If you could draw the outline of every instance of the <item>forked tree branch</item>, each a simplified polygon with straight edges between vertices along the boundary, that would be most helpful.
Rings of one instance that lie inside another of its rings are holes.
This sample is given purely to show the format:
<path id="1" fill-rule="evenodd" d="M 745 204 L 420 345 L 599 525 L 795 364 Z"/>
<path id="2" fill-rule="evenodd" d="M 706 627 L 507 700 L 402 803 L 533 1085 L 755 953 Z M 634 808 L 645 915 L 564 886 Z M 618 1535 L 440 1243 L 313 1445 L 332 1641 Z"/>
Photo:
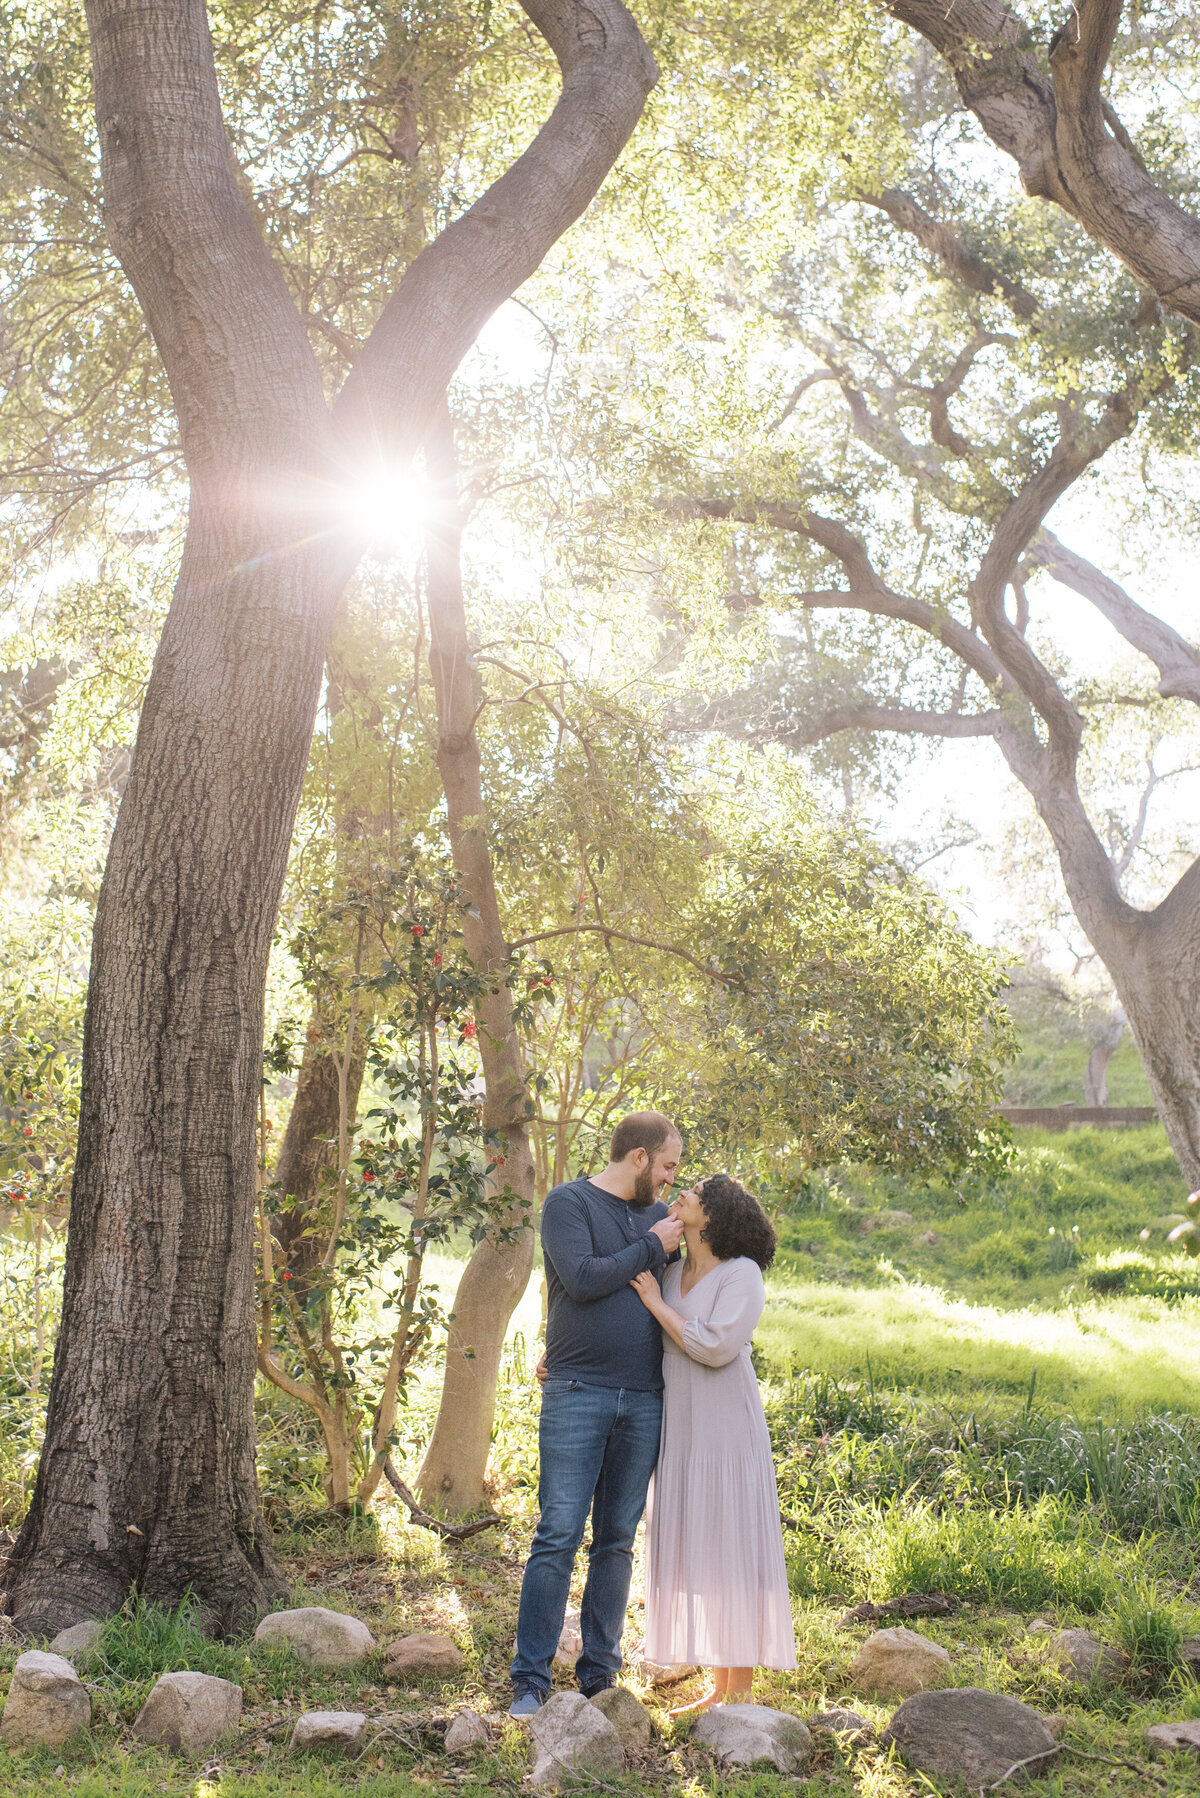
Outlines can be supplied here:
<path id="1" fill-rule="evenodd" d="M 416 258 L 382 313 L 351 370 L 334 410 L 341 434 L 360 444 L 382 444 L 410 453 L 423 437 L 427 420 L 466 351 L 492 313 L 534 273 L 555 242 L 588 206 L 631 134 L 657 76 L 656 66 L 632 18 L 619 0 L 519 0 L 524 11 L 553 50 L 564 78 L 559 101 L 530 146 L 491 187 Z"/>
<path id="2" fill-rule="evenodd" d="M 997 340 L 992 333 L 978 332 L 959 354 L 945 377 L 928 390 L 930 406 L 930 431 L 934 442 L 959 458 L 969 455 L 972 447 L 969 441 L 953 427 L 949 417 L 948 402 L 961 388 L 981 350 Z"/>
<path id="3" fill-rule="evenodd" d="M 1047 723 L 1053 747 L 1067 768 L 1073 769 L 1083 731 L 1083 720 L 1021 631 L 1008 619 L 1004 597 L 1017 572 L 1020 560 L 1047 513 L 1083 470 L 1129 427 L 1124 428 L 1064 430 L 1049 458 L 1024 484 L 1002 513 L 969 590 L 973 620 L 1010 676 Z M 1105 420 L 1116 415 L 1111 406 Z"/>
<path id="4" fill-rule="evenodd" d="M 1025 19 L 1001 0 L 883 0 L 888 12 L 920 33 L 947 62 L 963 100 L 995 143 L 1015 159 L 1026 193 L 1054 201 L 1115 256 L 1169 309 L 1200 324 L 1200 222 L 1157 188 L 1101 91 L 1103 74 L 1121 16 L 1121 0 L 1078 0 L 1048 44 L 1049 68 L 1033 46 Z"/>
<path id="5" fill-rule="evenodd" d="M 948 401 L 962 385 L 980 351 L 989 344 L 1004 340 L 995 334 L 978 331 L 956 358 L 945 376 L 931 388 L 895 378 L 891 385 L 870 386 L 855 377 L 834 346 L 815 334 L 806 332 L 801 339 L 822 360 L 841 389 L 856 437 L 906 477 L 916 481 L 952 511 L 963 509 L 957 480 L 946 471 L 940 449 L 960 458 L 970 453 L 971 445 L 949 422 Z M 891 415 L 897 398 L 921 393 L 929 402 L 931 445 L 914 443 Z M 989 499 L 1002 504 L 1005 493 L 989 474 L 986 461 L 975 465 L 976 482 L 995 488 Z M 881 406 L 873 410 L 872 398 Z"/>
<path id="6" fill-rule="evenodd" d="M 136 293 L 163 360 L 193 481 L 212 475 L 232 492 L 244 471 L 294 465 L 325 415 L 319 372 L 295 304 L 238 185 L 222 111 L 205 0 L 86 0 L 108 236 Z"/>
<path id="7" fill-rule="evenodd" d="M 184 448 L 193 481 L 215 474 L 227 494 L 238 494 L 246 469 L 316 474 L 325 466 L 327 415 L 319 371 L 300 315 L 238 184 L 220 104 L 205 0 L 87 0 L 109 235 L 138 296 L 162 356 L 180 420 Z M 509 169 L 411 264 L 359 353 L 335 404 L 334 419 L 344 449 L 357 456 L 384 447 L 412 454 L 436 404 L 483 323 L 537 268 L 558 238 L 583 213 L 627 141 L 657 75 L 652 57 L 621 0 L 522 0 L 523 9 L 554 52 L 562 73 L 561 97 L 533 142 Z"/>
<path id="8" fill-rule="evenodd" d="M 1118 583 L 1084 557 L 1066 546 L 1044 526 L 1025 555 L 1023 563 L 1044 568 L 1057 582 L 1068 587 L 1090 602 L 1132 647 L 1152 661 L 1160 673 L 1158 692 L 1165 698 L 1183 698 L 1200 705 L 1200 652 L 1170 626 L 1140 606 Z"/>
<path id="9" fill-rule="evenodd" d="M 795 596 L 791 604 L 807 609 L 851 609 L 888 617 L 913 625 L 944 644 L 990 687 L 1009 684 L 1003 666 L 985 641 L 958 620 L 913 596 L 898 593 L 886 584 L 875 569 L 863 540 L 841 522 L 784 502 L 745 504 L 715 500 L 681 501 L 679 509 L 690 514 L 754 526 L 763 525 L 805 538 L 824 549 L 842 564 L 850 584 L 848 589 L 814 589 Z"/>

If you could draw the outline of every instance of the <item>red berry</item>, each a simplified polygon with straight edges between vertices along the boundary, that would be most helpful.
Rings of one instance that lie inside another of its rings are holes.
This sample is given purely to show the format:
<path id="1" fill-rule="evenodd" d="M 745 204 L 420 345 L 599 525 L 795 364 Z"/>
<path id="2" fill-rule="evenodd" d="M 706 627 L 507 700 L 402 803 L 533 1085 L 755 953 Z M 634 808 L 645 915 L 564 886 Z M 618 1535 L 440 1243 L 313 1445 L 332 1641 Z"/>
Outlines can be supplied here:
<path id="1" fill-rule="evenodd" d="M 369 1183 L 374 1181 L 375 1175 L 373 1171 L 369 1170 L 364 1170 L 362 1177 L 363 1183 Z"/>
<path id="2" fill-rule="evenodd" d="M 419 938 L 424 936 L 424 928 L 418 925 L 412 927 L 411 933 L 414 938 Z"/>
<path id="3" fill-rule="evenodd" d="M 291 1280 L 293 1276 L 290 1271 L 285 1270 L 282 1274 L 281 1278 L 285 1281 Z"/>
<path id="4" fill-rule="evenodd" d="M 32 1138 L 34 1134 L 34 1130 L 32 1126 L 26 1124 L 23 1128 L 22 1134 L 27 1138 Z"/>
<path id="5" fill-rule="evenodd" d="M 462 1035 L 468 1039 L 473 1039 L 477 1034 L 477 1027 L 474 1022 L 469 1021 L 463 1025 Z"/>
<path id="6" fill-rule="evenodd" d="M 443 958 L 441 953 L 439 952 L 434 954 L 433 963 L 434 967 L 438 967 L 442 965 Z"/>

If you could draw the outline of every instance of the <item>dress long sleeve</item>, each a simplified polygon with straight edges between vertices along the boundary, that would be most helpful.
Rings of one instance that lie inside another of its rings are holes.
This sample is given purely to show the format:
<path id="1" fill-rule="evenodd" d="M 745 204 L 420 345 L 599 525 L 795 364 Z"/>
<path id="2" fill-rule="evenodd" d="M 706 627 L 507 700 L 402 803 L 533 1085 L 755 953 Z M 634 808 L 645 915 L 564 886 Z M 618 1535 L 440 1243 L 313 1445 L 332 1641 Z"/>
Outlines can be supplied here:
<path id="1" fill-rule="evenodd" d="M 761 1271 L 750 1260 L 740 1260 L 723 1281 L 711 1314 L 707 1318 L 691 1317 L 684 1323 L 682 1348 L 690 1358 L 708 1367 L 724 1367 L 749 1345 L 765 1304 L 765 1289 Z"/>

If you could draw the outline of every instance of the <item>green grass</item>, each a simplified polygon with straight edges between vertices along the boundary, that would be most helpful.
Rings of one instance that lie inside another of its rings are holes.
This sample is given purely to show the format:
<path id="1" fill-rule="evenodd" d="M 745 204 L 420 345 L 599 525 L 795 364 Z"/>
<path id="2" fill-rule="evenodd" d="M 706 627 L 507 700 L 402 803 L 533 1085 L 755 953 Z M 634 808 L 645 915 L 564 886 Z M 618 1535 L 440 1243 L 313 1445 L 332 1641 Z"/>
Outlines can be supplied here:
<path id="1" fill-rule="evenodd" d="M 1019 1053 L 1005 1074 L 1005 1102 L 1016 1105 L 1049 1106 L 1068 1103 L 1083 1104 L 1086 1069 L 1091 1045 L 1083 1032 L 1068 1033 L 1063 1026 L 1070 1021 L 1061 1015 L 1039 1022 L 1026 1013 L 1019 1019 Z M 1146 1106 L 1153 1103 L 1139 1053 L 1127 1031 L 1107 1064 L 1107 1103 L 1116 1106 Z"/>
<path id="2" fill-rule="evenodd" d="M 1032 1612 L 1048 1605 L 1090 1615 L 1103 1611 L 1113 1591 L 1129 1580 L 1145 1579 L 1144 1569 L 1152 1562 L 1144 1544 L 1130 1545 L 1113 1538 L 1100 1522 L 1059 1499 L 1044 1495 L 1029 1506 L 1018 1503 L 1008 1508 L 966 1504 L 947 1509 L 928 1499 L 894 1498 L 884 1502 L 852 1501 L 831 1518 L 827 1513 L 791 1537 L 789 1563 L 794 1589 L 806 1596 L 827 1596 L 840 1589 L 879 1602 L 903 1593 L 939 1592 L 973 1602 Z"/>
<path id="3" fill-rule="evenodd" d="M 1179 1213 L 1187 1195 L 1160 1128 L 1123 1131 L 1019 1132 L 1008 1178 L 984 1183 L 910 1185 L 855 1167 L 815 1183 L 807 1203 L 784 1218 L 770 1304 L 757 1341 L 765 1364 L 783 1370 L 806 1368 L 846 1376 L 866 1373 L 867 1355 L 877 1384 L 911 1386 L 959 1405 L 1014 1402 L 1035 1376 L 1041 1400 L 1079 1413 L 1129 1417 L 1146 1408 L 1200 1415 L 1200 1389 L 1194 1350 L 1200 1318 L 1200 1264 L 1167 1245 L 1168 1218 Z"/>
<path id="4" fill-rule="evenodd" d="M 1035 1376 L 1042 1397 L 1082 1414 L 1129 1417 L 1146 1408 L 1198 1414 L 1200 1404 L 1195 1359 L 1200 1307 L 1194 1299 L 1179 1307 L 1151 1299 L 1112 1300 L 1085 1298 L 1059 1308 L 1008 1308 L 949 1297 L 942 1287 L 899 1281 L 886 1288 L 790 1287 L 778 1281 L 758 1341 L 765 1364 L 780 1369 L 816 1369 L 849 1376 L 872 1374 L 877 1383 L 895 1387 L 916 1386 L 960 1407 L 1017 1400 Z"/>
<path id="5" fill-rule="evenodd" d="M 1186 1196 L 1159 1130 L 1019 1135 L 1007 1180 L 918 1186 L 855 1167 L 813 1183 L 807 1204 L 786 1216 L 756 1351 L 776 1456 L 799 1651 L 797 1673 L 760 1675 L 758 1701 L 801 1713 L 847 1701 L 882 1728 L 894 1708 L 854 1692 L 847 1670 L 870 1625 L 838 1627 L 849 1604 L 932 1588 L 957 1598 L 957 1612 L 910 1625 L 952 1654 L 952 1682 L 1005 1692 L 1065 1718 L 1066 1741 L 1089 1753 L 1145 1764 L 1144 1728 L 1200 1713 L 1200 1690 L 1179 1657 L 1182 1637 L 1200 1634 L 1195 1543 L 1200 1527 L 1200 1382 L 1195 1378 L 1200 1267 L 1168 1249 L 1162 1224 Z M 260 1458 L 294 1604 L 321 1603 L 365 1617 L 380 1643 L 416 1629 L 450 1633 L 469 1657 L 461 1677 L 396 1688 L 377 1659 L 355 1672 L 318 1673 L 279 1650 L 210 1640 L 187 1609 L 173 1617 L 139 1604 L 108 1623 L 87 1675 L 94 1697 L 93 1733 L 54 1753 L 0 1753 L 0 1790 L 20 1798 L 231 1798 L 416 1798 L 423 1792 L 520 1793 L 529 1761 L 524 1733 L 501 1722 L 521 1570 L 536 1512 L 536 1415 L 532 1378 L 539 1300 L 533 1284 L 514 1327 L 498 1409 L 492 1469 L 505 1529 L 453 1548 L 408 1525 L 386 1498 L 377 1517 L 338 1523 L 318 1514 L 319 1471 L 310 1421 L 276 1393 L 262 1397 Z M 639 1796 L 680 1791 L 690 1798 L 914 1798 L 938 1787 L 913 1778 L 876 1747 L 850 1751 L 819 1737 L 804 1780 L 719 1773 L 635 1681 L 655 1710 L 657 1736 L 643 1764 L 604 1781 L 604 1789 Z M 128 1726 L 159 1671 L 186 1665 L 237 1680 L 247 1700 L 242 1736 L 205 1768 L 135 1743 Z M 1197 1789 L 1194 1760 L 1155 1762 L 1160 1789 L 1144 1773 L 1065 1756 L 1037 1788 L 1049 1798 L 1181 1798 Z M 1034 1614 L 1094 1629 L 1130 1657 L 1116 1686 L 1069 1687 L 1030 1622 Z M 316 1708 L 362 1708 L 372 1720 L 368 1752 L 354 1765 L 291 1755 L 286 1742 L 296 1712 Z M 438 1729 L 462 1702 L 495 1715 L 493 1748 L 467 1769 L 447 1766 Z M 441 1385 L 432 1365 L 416 1383 L 399 1429 L 398 1460 L 415 1470 Z M 0 1683 L 16 1649 L 0 1647 Z"/>

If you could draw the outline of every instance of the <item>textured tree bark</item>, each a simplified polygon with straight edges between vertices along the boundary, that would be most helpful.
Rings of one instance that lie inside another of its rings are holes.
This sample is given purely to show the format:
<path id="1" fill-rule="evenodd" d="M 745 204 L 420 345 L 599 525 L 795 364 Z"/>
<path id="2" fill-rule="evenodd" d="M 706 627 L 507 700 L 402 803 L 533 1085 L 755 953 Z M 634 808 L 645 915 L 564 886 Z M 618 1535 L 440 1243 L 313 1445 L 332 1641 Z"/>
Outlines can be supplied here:
<path id="1" fill-rule="evenodd" d="M 1174 893 L 1151 915 L 1145 932 L 1132 949 L 1127 964 L 1109 967 L 1140 1053 L 1153 1098 L 1182 1174 L 1193 1192 L 1200 1188 L 1200 905 L 1194 895 L 1190 909 L 1173 903 Z"/>
<path id="2" fill-rule="evenodd" d="M 1082 0 L 1064 11 L 1063 23 L 1049 40 L 1049 70 L 1034 48 L 1026 19 L 1001 0 L 883 0 L 888 11 L 920 33 L 944 57 L 964 102 L 995 143 L 1016 161 L 1025 192 L 1056 202 L 1123 263 L 1167 308 L 1200 323 L 1200 222 L 1158 189 L 1102 92 L 1103 75 L 1122 13 L 1122 0 Z"/>
<path id="3" fill-rule="evenodd" d="M 554 50 L 563 74 L 563 92 L 548 122 L 510 170 L 411 265 L 330 415 L 302 321 L 242 194 L 228 147 L 203 0 L 87 0 L 108 232 L 164 358 L 192 486 L 182 568 L 149 684 L 97 911 L 85 1035 L 82 1102 L 62 1315 L 42 1458 L 32 1506 L 10 1560 L 9 1608 L 23 1633 L 42 1634 L 119 1607 L 131 1589 L 173 1604 L 190 1589 L 220 1627 L 236 1627 L 281 1590 L 257 1503 L 253 1434 L 255 1153 L 266 966 L 334 610 L 361 548 L 328 512 L 328 481 L 388 445 L 411 454 L 458 361 L 484 320 L 530 273 L 593 196 L 635 124 L 656 72 L 634 24 L 616 0 L 525 0 L 526 13 Z"/>
<path id="4" fill-rule="evenodd" d="M 1108 971 L 1141 1056 L 1151 1094 L 1181 1171 L 1191 1190 L 1200 1188 L 1200 860 L 1195 861 L 1158 906 L 1145 912 L 1129 905 L 1119 894 L 1111 866 L 1080 806 L 1045 804 L 1034 791 L 1035 802 L 1053 837 L 1065 885 L 1073 908 Z M 1097 878 L 1097 855 L 1104 861 L 1108 880 Z"/>
<path id="5" fill-rule="evenodd" d="M 263 979 L 322 664 L 320 580 L 302 562 L 231 582 L 224 570 L 252 560 L 245 532 L 234 537 L 211 522 L 204 553 L 191 546 L 158 656 L 98 906 L 84 1048 L 83 1093 L 62 1318 L 41 1467 L 31 1509 L 15 1549 L 11 1603 L 24 1632 L 48 1634 L 80 1616 L 116 1610 L 131 1588 L 170 1603 L 191 1588 L 224 1628 L 268 1604 L 280 1584 L 258 1512 L 253 1433 L 253 1255 L 254 1134 L 261 1066 Z"/>
<path id="6" fill-rule="evenodd" d="M 340 1087 L 338 1059 L 323 1040 L 305 1046 L 291 1110 L 273 1177 L 281 1205 L 274 1218 L 274 1234 L 292 1275 L 300 1279 L 320 1262 L 324 1243 L 310 1233 L 329 1177 L 337 1169 L 340 1114 Z M 347 1121 L 353 1128 L 366 1062 L 367 1029 L 358 1029 L 347 1072 Z"/>
<path id="7" fill-rule="evenodd" d="M 435 1427 L 417 1482 L 422 1500 L 459 1516 L 478 1509 L 483 1500 L 501 1354 L 507 1327 L 532 1271 L 535 1239 L 528 1221 L 535 1194 L 535 1171 L 528 1126 L 529 1109 L 522 1052 L 514 1020 L 511 989 L 504 983 L 511 962 L 497 902 L 475 724 L 482 688 L 470 649 L 461 575 L 461 541 L 451 420 L 443 414 L 430 444 L 430 469 L 439 476 L 438 525 L 430 534 L 427 560 L 431 666 L 437 703 L 437 761 L 446 796 L 447 824 L 456 871 L 477 915 L 464 916 L 465 948 L 478 969 L 497 978 L 476 1004 L 478 1038 L 486 1088 L 484 1122 L 503 1142 L 503 1165 L 491 1175 L 496 1189 L 510 1188 L 515 1200 L 502 1221 L 519 1232 L 508 1242 L 483 1241 L 477 1246 L 459 1281 L 449 1335 L 442 1397 Z"/>

